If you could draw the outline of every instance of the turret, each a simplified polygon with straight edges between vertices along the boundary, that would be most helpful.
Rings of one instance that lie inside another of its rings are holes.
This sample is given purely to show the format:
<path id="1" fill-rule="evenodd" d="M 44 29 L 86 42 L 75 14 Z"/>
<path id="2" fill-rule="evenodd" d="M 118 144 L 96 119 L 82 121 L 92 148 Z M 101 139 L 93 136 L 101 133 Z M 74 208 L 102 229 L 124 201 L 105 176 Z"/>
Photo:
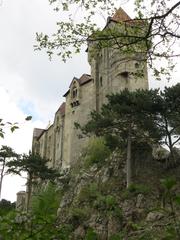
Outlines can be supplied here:
<path id="1" fill-rule="evenodd" d="M 91 67 L 91 75 L 94 80 L 97 110 L 99 110 L 103 103 L 106 103 L 106 95 L 118 92 L 126 88 L 132 91 L 136 89 L 147 89 L 148 87 L 147 67 L 146 58 L 146 53 L 142 51 L 142 48 L 137 45 L 129 45 L 128 41 L 132 41 L 127 36 L 134 34 L 141 36 L 144 31 L 145 27 L 145 22 L 131 19 L 124 10 L 121 8 L 117 10 L 113 17 L 108 17 L 106 25 L 102 31 L 102 34 L 98 33 L 99 34 L 94 33 L 88 40 L 88 60 Z M 131 52 L 129 50 L 131 46 Z"/>

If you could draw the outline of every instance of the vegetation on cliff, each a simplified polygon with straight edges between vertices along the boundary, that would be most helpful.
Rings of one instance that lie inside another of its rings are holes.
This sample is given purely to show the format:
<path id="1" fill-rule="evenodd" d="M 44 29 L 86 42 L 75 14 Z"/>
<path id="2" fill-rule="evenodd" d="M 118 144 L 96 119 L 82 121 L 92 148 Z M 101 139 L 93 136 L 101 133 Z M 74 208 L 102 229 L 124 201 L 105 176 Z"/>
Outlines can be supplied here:
<path id="1" fill-rule="evenodd" d="M 151 142 L 161 142 L 166 143 L 165 134 L 171 133 L 174 142 L 178 144 L 179 138 L 179 84 L 162 92 L 156 91 L 139 91 L 131 93 L 126 90 L 116 95 L 108 96 L 109 103 L 103 106 L 101 113 L 92 113 L 92 118 L 88 124 L 82 128 L 83 133 L 93 133 L 88 146 L 84 150 L 79 160 L 71 169 L 63 170 L 55 180 L 56 184 L 43 184 L 40 190 L 36 185 L 31 207 L 28 212 L 12 211 L 0 217 L 0 234 L 2 239 L 9 240 L 23 240 L 27 239 L 34 240 L 46 239 L 55 240 L 97 240 L 147 240 L 178 240 L 180 236 L 180 153 L 172 156 L 169 152 L 168 160 L 171 164 L 166 164 L 167 158 L 154 157 Z M 127 150 L 128 143 L 127 139 L 129 123 L 133 119 L 131 155 L 131 184 L 127 187 Z M 162 131 L 166 119 L 168 123 L 168 129 Z M 125 122 L 124 126 L 121 121 Z M 139 133 L 143 133 L 140 137 Z"/>

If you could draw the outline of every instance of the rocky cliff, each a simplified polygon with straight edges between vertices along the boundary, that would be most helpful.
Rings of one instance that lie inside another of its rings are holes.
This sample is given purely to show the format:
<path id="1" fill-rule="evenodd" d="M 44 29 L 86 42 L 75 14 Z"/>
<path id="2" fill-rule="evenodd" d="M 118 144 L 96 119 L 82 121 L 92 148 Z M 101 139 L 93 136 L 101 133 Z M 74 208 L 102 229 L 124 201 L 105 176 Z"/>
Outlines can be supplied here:
<path id="1" fill-rule="evenodd" d="M 142 155 L 134 160 L 133 169 L 133 183 L 130 188 L 126 189 L 126 179 L 125 156 L 115 151 L 112 155 L 103 161 L 94 163 L 87 166 L 82 160 L 72 169 L 62 174 L 59 184 L 62 195 L 58 212 L 59 225 L 69 229 L 70 239 L 102 240 L 139 239 L 154 239 L 180 239 L 180 167 L 165 169 L 164 164 L 154 160 L 150 157 L 147 161 Z"/>

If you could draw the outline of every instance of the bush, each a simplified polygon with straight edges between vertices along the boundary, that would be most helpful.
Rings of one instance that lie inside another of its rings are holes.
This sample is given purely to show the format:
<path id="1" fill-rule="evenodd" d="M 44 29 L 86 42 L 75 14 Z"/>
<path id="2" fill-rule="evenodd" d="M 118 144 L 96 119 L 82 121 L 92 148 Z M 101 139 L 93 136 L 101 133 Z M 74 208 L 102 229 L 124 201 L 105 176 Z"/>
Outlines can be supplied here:
<path id="1" fill-rule="evenodd" d="M 56 185 L 49 184 L 46 188 L 42 190 L 38 196 L 34 196 L 32 200 L 32 207 L 31 211 L 27 212 L 17 212 L 15 211 L 10 213 L 4 217 L 0 218 L 0 233 L 3 239 L 9 240 L 13 239 L 14 240 L 37 239 L 46 239 L 50 240 L 57 239 L 68 240 L 71 228 L 67 227 L 66 228 L 62 227 L 57 228 L 56 221 L 57 223 L 57 209 L 59 205 L 60 197 L 60 193 L 56 189 Z"/>
<path id="2" fill-rule="evenodd" d="M 51 183 L 50 183 L 45 187 L 47 188 L 42 189 L 40 193 L 32 198 L 32 211 L 33 215 L 43 216 L 44 219 L 47 215 L 47 218 L 53 217 L 56 217 L 57 211 L 61 197 L 61 195 L 59 191 L 57 191 L 57 186 Z"/>
<path id="3" fill-rule="evenodd" d="M 97 235 L 93 229 L 89 228 L 87 231 L 85 238 L 85 240 L 98 240 L 98 236 Z"/>
<path id="4" fill-rule="evenodd" d="M 106 158 L 108 158 L 111 152 L 107 145 L 106 144 L 105 139 L 101 137 L 102 138 L 95 138 L 91 139 L 87 148 L 85 151 L 85 157 L 84 162 L 85 160 L 85 166 L 88 167 L 94 165 L 92 164 L 97 164 L 98 168 L 99 167 L 103 165 Z"/>
<path id="5" fill-rule="evenodd" d="M 112 235 L 109 240 L 123 240 L 124 238 L 123 234 L 119 233 L 119 234 Z"/>
<path id="6" fill-rule="evenodd" d="M 71 220 L 72 224 L 76 225 L 76 224 L 80 225 L 79 224 L 84 222 L 84 221 L 88 219 L 90 212 L 88 208 L 71 208 L 70 211 L 70 222 Z"/>
<path id="7" fill-rule="evenodd" d="M 132 184 L 128 187 L 130 188 L 127 188 L 123 194 L 123 197 L 125 198 L 134 197 L 132 196 L 137 196 L 139 194 L 148 194 L 150 192 L 150 188 L 147 186 L 140 184 Z"/>
<path id="8" fill-rule="evenodd" d="M 95 207 L 99 209 L 108 210 L 113 210 L 117 204 L 115 197 L 110 195 L 104 196 L 100 194 L 99 195 L 96 200 L 94 204 L 94 208 Z"/>
<path id="9" fill-rule="evenodd" d="M 98 197 L 99 193 L 98 189 L 98 185 L 94 183 L 93 183 L 91 184 L 90 184 L 82 188 L 79 194 L 78 199 L 79 202 L 91 202 L 93 201 Z"/>
<path id="10" fill-rule="evenodd" d="M 15 210 L 15 203 L 11 203 L 11 202 L 5 199 L 2 199 L 0 202 L 0 216 L 5 216 L 6 215 L 11 211 Z"/>

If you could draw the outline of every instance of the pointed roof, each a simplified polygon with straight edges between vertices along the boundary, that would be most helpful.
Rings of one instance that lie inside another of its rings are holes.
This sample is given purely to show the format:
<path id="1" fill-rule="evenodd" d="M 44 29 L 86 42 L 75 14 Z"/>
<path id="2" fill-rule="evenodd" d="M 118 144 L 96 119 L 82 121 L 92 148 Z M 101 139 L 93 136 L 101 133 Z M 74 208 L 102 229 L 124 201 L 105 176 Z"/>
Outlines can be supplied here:
<path id="1" fill-rule="evenodd" d="M 79 79 L 80 80 L 78 80 L 80 85 L 82 85 L 92 80 L 92 79 L 91 75 L 87 74 L 83 74 Z"/>
<path id="2" fill-rule="evenodd" d="M 122 22 L 132 20 L 124 10 L 120 7 L 115 13 L 111 19 L 112 20 L 118 22 Z"/>
<path id="3" fill-rule="evenodd" d="M 38 138 L 45 130 L 46 129 L 34 128 L 33 135 L 34 138 Z"/>
<path id="4" fill-rule="evenodd" d="M 73 78 L 69 86 L 69 88 L 70 88 L 73 82 L 76 81 L 78 82 L 79 79 L 77 77 L 73 77 Z"/>
<path id="5" fill-rule="evenodd" d="M 90 76 L 92 75 L 87 74 L 83 74 L 79 79 L 75 77 L 73 79 L 71 82 L 70 86 L 68 87 L 71 88 L 72 83 L 75 81 L 77 81 L 79 84 L 81 86 L 93 80 L 94 79 Z M 62 96 L 65 97 L 66 97 L 70 91 L 70 89 Z"/>
<path id="6" fill-rule="evenodd" d="M 59 112 L 62 114 L 60 115 L 65 115 L 65 107 L 66 103 L 64 101 L 60 106 L 56 113 Z"/>

